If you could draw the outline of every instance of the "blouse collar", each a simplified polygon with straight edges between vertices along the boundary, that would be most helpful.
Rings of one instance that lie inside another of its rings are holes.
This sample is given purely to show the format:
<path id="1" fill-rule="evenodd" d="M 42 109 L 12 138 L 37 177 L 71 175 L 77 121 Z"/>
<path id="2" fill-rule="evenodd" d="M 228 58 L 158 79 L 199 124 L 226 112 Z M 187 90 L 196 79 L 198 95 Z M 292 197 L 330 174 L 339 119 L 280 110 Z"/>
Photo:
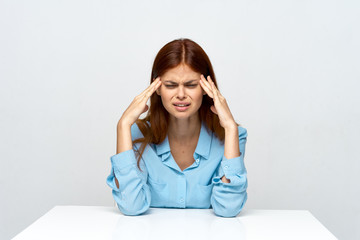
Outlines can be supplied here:
<path id="1" fill-rule="evenodd" d="M 202 123 L 199 137 L 197 145 L 195 150 L 195 154 L 193 155 L 198 155 L 202 156 L 203 159 L 208 159 L 210 153 L 210 149 L 213 133 L 209 130 L 207 128 L 204 123 Z M 166 136 L 165 140 L 161 143 L 157 145 L 155 145 L 156 147 L 156 151 L 158 156 L 162 156 L 162 161 L 166 160 L 170 154 L 170 147 L 168 139 L 168 136 Z"/>

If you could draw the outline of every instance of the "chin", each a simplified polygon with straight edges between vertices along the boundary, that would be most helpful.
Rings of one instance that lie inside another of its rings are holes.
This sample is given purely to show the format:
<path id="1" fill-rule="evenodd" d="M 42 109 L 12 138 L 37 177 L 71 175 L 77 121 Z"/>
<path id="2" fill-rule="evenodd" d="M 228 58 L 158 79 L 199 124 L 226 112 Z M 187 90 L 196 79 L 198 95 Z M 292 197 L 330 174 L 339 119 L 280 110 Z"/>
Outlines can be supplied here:
<path id="1" fill-rule="evenodd" d="M 176 114 L 178 115 L 172 115 L 174 118 L 179 119 L 187 119 L 191 117 L 188 115 L 182 115 Z"/>
<path id="2" fill-rule="evenodd" d="M 177 119 L 189 119 L 189 118 L 194 116 L 198 114 L 198 111 L 194 112 L 170 112 L 169 114 L 173 117 Z"/>

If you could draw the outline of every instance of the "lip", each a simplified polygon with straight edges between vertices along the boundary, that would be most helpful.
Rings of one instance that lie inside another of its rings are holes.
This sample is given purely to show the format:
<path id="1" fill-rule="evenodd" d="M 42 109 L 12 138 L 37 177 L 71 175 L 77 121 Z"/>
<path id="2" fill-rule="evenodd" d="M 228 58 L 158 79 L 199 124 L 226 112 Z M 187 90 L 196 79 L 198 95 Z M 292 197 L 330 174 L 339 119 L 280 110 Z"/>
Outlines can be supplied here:
<path id="1" fill-rule="evenodd" d="M 190 105 L 190 103 L 188 102 L 174 102 L 173 105 Z"/>
<path id="2" fill-rule="evenodd" d="M 181 112 L 185 111 L 190 107 L 191 103 L 185 102 L 177 102 L 173 103 L 173 105 L 174 106 L 176 110 Z M 177 105 L 186 105 L 184 106 L 175 106 Z"/>

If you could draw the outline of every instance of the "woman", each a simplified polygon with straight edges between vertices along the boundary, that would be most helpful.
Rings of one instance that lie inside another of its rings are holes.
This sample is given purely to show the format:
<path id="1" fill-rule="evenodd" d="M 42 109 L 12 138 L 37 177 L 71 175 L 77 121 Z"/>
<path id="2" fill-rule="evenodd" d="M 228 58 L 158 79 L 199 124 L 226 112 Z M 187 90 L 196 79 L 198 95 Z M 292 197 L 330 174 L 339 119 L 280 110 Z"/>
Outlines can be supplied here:
<path id="1" fill-rule="evenodd" d="M 126 215 L 138 215 L 145 212 L 150 207 L 195 208 L 213 208 L 215 214 L 224 217 L 234 217 L 241 211 L 247 199 L 247 172 L 244 165 L 244 156 L 247 133 L 246 129 L 236 124 L 224 97 L 219 92 L 211 63 L 207 55 L 199 45 L 190 39 L 179 39 L 168 43 L 159 52 L 154 60 L 150 86 L 137 96 L 125 111 L 119 121 L 117 127 L 117 154 L 111 157 L 112 168 L 106 182 L 112 189 L 113 196 L 121 212 Z M 147 116 L 143 119 L 139 119 L 140 115 L 148 110 Z M 150 109 L 145 103 L 150 97 Z"/>

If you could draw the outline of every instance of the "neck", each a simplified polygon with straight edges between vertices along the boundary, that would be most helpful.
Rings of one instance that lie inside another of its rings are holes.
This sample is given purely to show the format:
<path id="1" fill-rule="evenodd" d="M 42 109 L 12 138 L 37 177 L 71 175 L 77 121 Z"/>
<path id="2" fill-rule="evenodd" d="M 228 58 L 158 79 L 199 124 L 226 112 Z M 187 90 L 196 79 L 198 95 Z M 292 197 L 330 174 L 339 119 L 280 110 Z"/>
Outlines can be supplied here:
<path id="1" fill-rule="evenodd" d="M 193 139 L 198 137 L 201 129 L 201 123 L 200 119 L 198 115 L 185 119 L 177 119 L 173 117 L 170 116 L 169 126 L 168 133 L 169 138 L 170 138 L 178 142 L 182 142 L 185 143 Z"/>

